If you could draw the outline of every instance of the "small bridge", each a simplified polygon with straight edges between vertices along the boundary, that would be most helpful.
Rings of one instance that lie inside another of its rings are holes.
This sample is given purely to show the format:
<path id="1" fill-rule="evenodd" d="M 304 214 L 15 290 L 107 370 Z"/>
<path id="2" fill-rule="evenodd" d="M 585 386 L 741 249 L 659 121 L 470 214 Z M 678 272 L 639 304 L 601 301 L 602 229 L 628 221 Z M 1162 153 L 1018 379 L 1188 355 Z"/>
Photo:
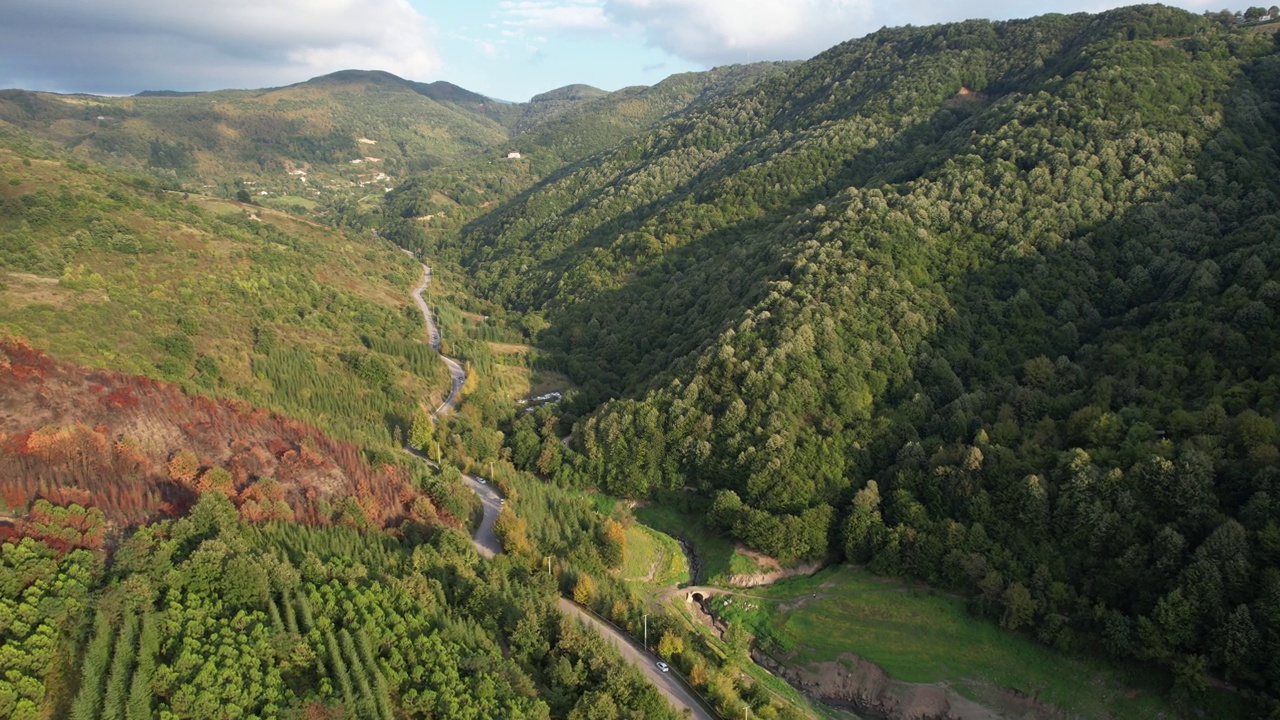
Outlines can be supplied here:
<path id="1" fill-rule="evenodd" d="M 733 594 L 732 591 L 720 588 L 705 586 L 690 586 L 688 587 L 680 588 L 678 592 L 683 595 L 686 602 L 701 605 L 712 597 L 717 595 L 728 594 Z"/>

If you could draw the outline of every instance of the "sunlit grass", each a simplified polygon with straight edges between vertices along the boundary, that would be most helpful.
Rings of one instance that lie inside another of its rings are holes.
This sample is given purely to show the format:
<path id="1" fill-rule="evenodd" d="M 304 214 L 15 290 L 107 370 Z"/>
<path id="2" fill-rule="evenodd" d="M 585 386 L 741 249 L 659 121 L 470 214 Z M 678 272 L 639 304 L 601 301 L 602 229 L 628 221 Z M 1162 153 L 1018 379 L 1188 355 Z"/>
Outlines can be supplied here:
<path id="1" fill-rule="evenodd" d="M 691 510 L 681 510 L 664 503 L 655 503 L 634 509 L 635 517 L 643 524 L 674 537 L 682 539 L 691 545 L 701 564 L 697 577 L 691 580 L 696 584 L 728 584 L 731 575 L 751 574 L 760 570 L 759 565 L 752 559 L 738 552 L 732 542 L 705 525 L 702 513 Z"/>
<path id="2" fill-rule="evenodd" d="M 883 668 L 895 680 L 923 683 L 944 683 L 979 702 L 998 689 L 1010 689 L 1083 718 L 1159 718 L 1179 715 L 1166 696 L 1166 679 L 1155 672 L 1132 665 L 1119 665 L 1098 658 L 1066 655 L 969 613 L 960 598 L 896 582 L 841 565 L 806 578 L 796 578 L 749 591 L 753 598 L 738 598 L 721 608 L 723 617 L 745 623 L 762 647 L 791 665 L 837 661 L 845 653 L 855 654 Z"/>
<path id="3" fill-rule="evenodd" d="M 686 583 L 690 580 L 687 561 L 680 546 L 672 537 L 638 524 L 627 527 L 626 536 L 627 545 L 621 574 L 622 580 L 658 587 L 668 587 Z"/>

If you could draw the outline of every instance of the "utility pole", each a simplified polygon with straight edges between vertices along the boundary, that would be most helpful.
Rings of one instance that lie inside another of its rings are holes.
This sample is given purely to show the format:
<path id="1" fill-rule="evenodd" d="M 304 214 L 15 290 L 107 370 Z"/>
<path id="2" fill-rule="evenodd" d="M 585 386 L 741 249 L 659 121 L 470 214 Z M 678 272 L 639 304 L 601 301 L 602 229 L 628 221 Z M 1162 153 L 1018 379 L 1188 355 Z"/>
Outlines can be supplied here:
<path id="1" fill-rule="evenodd" d="M 644 629 L 644 644 L 646 651 L 648 650 L 647 637 L 647 614 L 643 615 Z"/>
<path id="2" fill-rule="evenodd" d="M 547 569 L 549 576 L 551 573 L 551 556 L 547 555 L 546 558 L 547 565 Z"/>

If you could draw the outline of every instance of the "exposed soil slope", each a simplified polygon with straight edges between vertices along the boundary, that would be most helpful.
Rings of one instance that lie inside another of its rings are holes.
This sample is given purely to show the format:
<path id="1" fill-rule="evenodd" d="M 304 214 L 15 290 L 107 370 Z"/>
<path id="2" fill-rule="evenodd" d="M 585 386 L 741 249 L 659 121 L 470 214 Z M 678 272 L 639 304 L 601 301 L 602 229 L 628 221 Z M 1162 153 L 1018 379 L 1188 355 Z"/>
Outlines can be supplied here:
<path id="1" fill-rule="evenodd" d="M 802 667 L 783 665 L 773 658 L 758 652 L 753 652 L 753 659 L 811 696 L 834 706 L 852 708 L 861 713 L 891 720 L 996 720 L 1016 718 L 1020 720 L 1048 720 L 1065 717 L 1061 712 L 1008 690 L 991 688 L 979 703 L 964 697 L 944 684 L 910 683 L 892 679 L 880 667 L 853 654 L 844 654 L 836 661 L 817 663 Z"/>

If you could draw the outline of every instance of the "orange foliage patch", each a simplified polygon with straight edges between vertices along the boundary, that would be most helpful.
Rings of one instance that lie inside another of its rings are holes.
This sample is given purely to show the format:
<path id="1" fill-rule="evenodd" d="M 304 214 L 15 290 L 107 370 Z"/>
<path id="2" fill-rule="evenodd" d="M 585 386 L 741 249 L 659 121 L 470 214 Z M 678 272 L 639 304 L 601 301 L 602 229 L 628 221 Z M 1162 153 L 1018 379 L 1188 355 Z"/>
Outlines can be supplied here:
<path id="1" fill-rule="evenodd" d="M 202 492 L 219 491 L 231 497 L 247 520 L 292 519 L 314 523 L 332 522 L 329 507 L 356 507 L 371 524 L 387 527 L 407 520 L 421 494 L 401 467 L 369 467 L 356 445 L 336 440 L 303 423 L 235 400 L 221 400 L 185 395 L 178 387 L 152 379 L 59 363 L 20 340 L 0 338 L 0 495 L 10 508 L 27 508 L 41 496 L 58 506 L 98 507 L 112 523 L 131 524 L 184 513 Z M 432 516 L 435 506 L 418 504 L 418 515 Z M 439 521 L 454 524 L 458 519 L 444 516 Z"/>

